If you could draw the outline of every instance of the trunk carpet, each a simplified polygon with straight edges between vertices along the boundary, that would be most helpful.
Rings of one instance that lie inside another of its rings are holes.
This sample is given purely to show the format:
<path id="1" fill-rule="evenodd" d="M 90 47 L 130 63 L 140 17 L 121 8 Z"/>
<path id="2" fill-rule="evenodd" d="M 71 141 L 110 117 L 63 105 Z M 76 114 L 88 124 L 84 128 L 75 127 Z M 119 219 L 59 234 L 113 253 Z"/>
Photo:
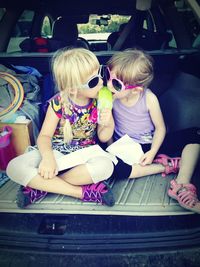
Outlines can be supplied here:
<path id="1" fill-rule="evenodd" d="M 113 207 L 109 207 L 91 203 L 82 202 L 79 200 L 74 198 L 56 194 L 48 194 L 44 199 L 33 204 L 24 209 L 18 208 L 16 204 L 16 193 L 19 186 L 15 183 L 9 180 L 0 188 L 0 212 L 15 213 L 31 213 L 64 214 L 85 214 L 108 215 L 118 215 L 141 216 L 150 216 L 181 215 L 190 214 L 193 213 L 180 207 L 177 201 L 169 198 L 167 194 L 169 183 L 173 176 L 171 175 L 164 178 L 160 175 L 152 175 L 137 179 L 114 181 L 109 182 L 115 197 L 116 203 Z"/>

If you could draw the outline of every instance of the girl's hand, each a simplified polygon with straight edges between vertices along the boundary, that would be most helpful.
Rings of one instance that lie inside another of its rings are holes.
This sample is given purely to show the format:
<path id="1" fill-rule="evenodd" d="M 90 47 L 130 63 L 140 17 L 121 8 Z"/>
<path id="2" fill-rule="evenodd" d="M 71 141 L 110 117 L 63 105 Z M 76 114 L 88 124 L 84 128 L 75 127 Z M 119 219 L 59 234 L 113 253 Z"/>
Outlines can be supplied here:
<path id="1" fill-rule="evenodd" d="M 55 161 L 54 157 L 46 157 L 42 159 L 39 165 L 38 172 L 41 176 L 42 177 L 45 179 L 51 179 L 55 177 L 58 173 L 56 161 Z"/>
<path id="2" fill-rule="evenodd" d="M 155 155 L 156 154 L 152 151 L 151 150 L 147 151 L 141 158 L 140 161 L 140 165 L 144 166 L 147 165 L 151 164 L 153 162 Z"/>
<path id="3" fill-rule="evenodd" d="M 103 126 L 108 126 L 111 122 L 112 115 L 112 111 L 109 109 L 103 109 L 98 113 L 100 113 L 99 116 L 99 121 L 98 123 Z"/>
<path id="4" fill-rule="evenodd" d="M 114 122 L 112 114 L 112 111 L 109 109 L 104 109 L 100 111 L 99 117 L 97 130 L 97 134 L 99 139 L 102 143 L 104 143 L 108 142 L 113 135 L 114 129 Z"/>

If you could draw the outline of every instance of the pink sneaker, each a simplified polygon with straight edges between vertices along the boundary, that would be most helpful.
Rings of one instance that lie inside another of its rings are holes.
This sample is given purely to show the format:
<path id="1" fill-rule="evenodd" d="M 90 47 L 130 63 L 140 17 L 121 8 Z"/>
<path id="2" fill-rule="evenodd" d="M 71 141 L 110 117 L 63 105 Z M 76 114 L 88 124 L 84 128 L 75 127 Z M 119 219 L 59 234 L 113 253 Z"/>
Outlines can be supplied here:
<path id="1" fill-rule="evenodd" d="M 20 186 L 20 187 L 17 193 L 17 197 L 16 202 L 18 207 L 20 208 L 24 208 L 31 204 L 37 202 L 35 201 L 40 200 L 44 198 L 47 194 L 47 192 L 35 189 L 33 189 L 29 187 Z"/>
<path id="2" fill-rule="evenodd" d="M 85 202 L 93 202 L 103 204 L 101 205 L 113 206 L 115 203 L 114 197 L 112 192 L 109 186 L 104 182 L 99 182 L 99 183 L 88 185 L 86 185 L 82 186 L 83 194 L 83 196 L 81 200 Z"/>

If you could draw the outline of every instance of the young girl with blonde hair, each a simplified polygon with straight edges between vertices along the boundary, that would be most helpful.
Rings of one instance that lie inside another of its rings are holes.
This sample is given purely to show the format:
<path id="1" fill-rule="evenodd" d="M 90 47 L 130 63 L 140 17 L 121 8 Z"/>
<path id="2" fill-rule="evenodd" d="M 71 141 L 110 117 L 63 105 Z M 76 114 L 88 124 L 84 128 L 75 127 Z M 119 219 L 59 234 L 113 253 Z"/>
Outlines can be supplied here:
<path id="1" fill-rule="evenodd" d="M 103 113 L 100 119 L 102 124 L 97 125 L 97 105 L 96 100 L 99 90 L 103 87 L 103 82 L 101 74 L 101 67 L 96 57 L 91 51 L 81 48 L 60 49 L 54 55 L 52 61 L 52 69 L 56 86 L 60 92 L 49 100 L 49 104 L 45 118 L 39 135 L 37 141 L 38 150 L 31 151 L 19 156 L 11 161 L 7 168 L 7 174 L 12 180 L 21 185 L 17 198 L 17 203 L 19 207 L 25 207 L 39 199 L 43 198 L 49 192 L 61 194 L 78 198 L 84 201 L 100 203 L 110 206 L 114 205 L 114 199 L 111 191 L 107 185 L 101 181 L 110 177 L 113 171 L 113 163 L 108 157 L 100 156 L 95 156 L 84 164 L 79 165 L 70 169 L 58 173 L 57 161 L 63 154 L 67 154 L 84 147 L 93 145 L 97 143 L 97 136 L 101 142 L 107 142 L 110 126 L 114 127 L 111 112 Z"/>
<path id="2" fill-rule="evenodd" d="M 117 140 L 126 134 L 134 141 L 140 144 L 144 153 L 141 157 L 138 164 L 127 164 L 120 160 L 116 166 L 113 174 L 116 178 L 120 178 L 119 174 L 124 177 L 131 178 L 136 178 L 148 175 L 160 173 L 164 176 L 171 173 L 177 173 L 177 177 L 171 181 L 168 195 L 177 200 L 182 207 L 200 213 L 200 203 L 197 197 L 196 187 L 190 182 L 199 157 L 200 147 L 200 130 L 197 128 L 190 128 L 175 132 L 170 132 L 166 134 L 166 128 L 160 106 L 157 97 L 148 87 L 153 78 L 153 62 L 151 56 L 144 52 L 136 49 L 130 49 L 114 54 L 107 64 L 107 73 L 108 87 L 113 93 L 114 98 L 113 109 L 113 115 L 115 124 L 114 131 L 114 140 Z M 136 153 L 133 151 L 128 151 L 127 154 Z"/>

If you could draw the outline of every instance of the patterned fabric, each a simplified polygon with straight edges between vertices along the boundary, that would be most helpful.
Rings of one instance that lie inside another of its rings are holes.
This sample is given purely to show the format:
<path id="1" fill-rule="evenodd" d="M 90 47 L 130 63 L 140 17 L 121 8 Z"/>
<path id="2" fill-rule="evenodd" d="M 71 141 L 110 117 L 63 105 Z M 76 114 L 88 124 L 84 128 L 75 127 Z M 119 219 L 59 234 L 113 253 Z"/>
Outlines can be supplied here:
<path id="1" fill-rule="evenodd" d="M 53 110 L 60 120 L 57 128 L 55 132 L 52 140 L 53 144 L 53 148 L 63 153 L 63 152 L 68 150 L 68 153 L 89 145 L 92 145 L 96 143 L 97 125 L 97 102 L 95 99 L 90 101 L 86 106 L 79 106 L 70 101 L 70 104 L 68 114 L 66 114 L 63 106 L 61 100 L 60 94 L 56 94 L 49 102 Z M 72 128 L 73 139 L 70 145 L 64 144 L 63 128 L 66 120 L 69 120 Z"/>
<path id="2" fill-rule="evenodd" d="M 0 171 L 0 187 L 2 187 L 8 180 L 9 182 L 9 178 L 6 173 Z"/>
<path id="3" fill-rule="evenodd" d="M 109 186 L 104 182 L 99 182 L 99 183 L 87 185 L 82 186 L 83 194 L 82 201 L 85 202 L 95 202 L 103 205 L 112 206 L 115 204 L 115 200 L 112 192 Z"/>
<path id="4" fill-rule="evenodd" d="M 18 192 L 17 191 L 17 196 L 16 203 L 19 208 L 24 208 L 29 205 L 36 202 L 36 201 L 41 200 L 47 195 L 47 192 L 41 190 L 33 189 L 29 187 L 20 186 Z"/>

